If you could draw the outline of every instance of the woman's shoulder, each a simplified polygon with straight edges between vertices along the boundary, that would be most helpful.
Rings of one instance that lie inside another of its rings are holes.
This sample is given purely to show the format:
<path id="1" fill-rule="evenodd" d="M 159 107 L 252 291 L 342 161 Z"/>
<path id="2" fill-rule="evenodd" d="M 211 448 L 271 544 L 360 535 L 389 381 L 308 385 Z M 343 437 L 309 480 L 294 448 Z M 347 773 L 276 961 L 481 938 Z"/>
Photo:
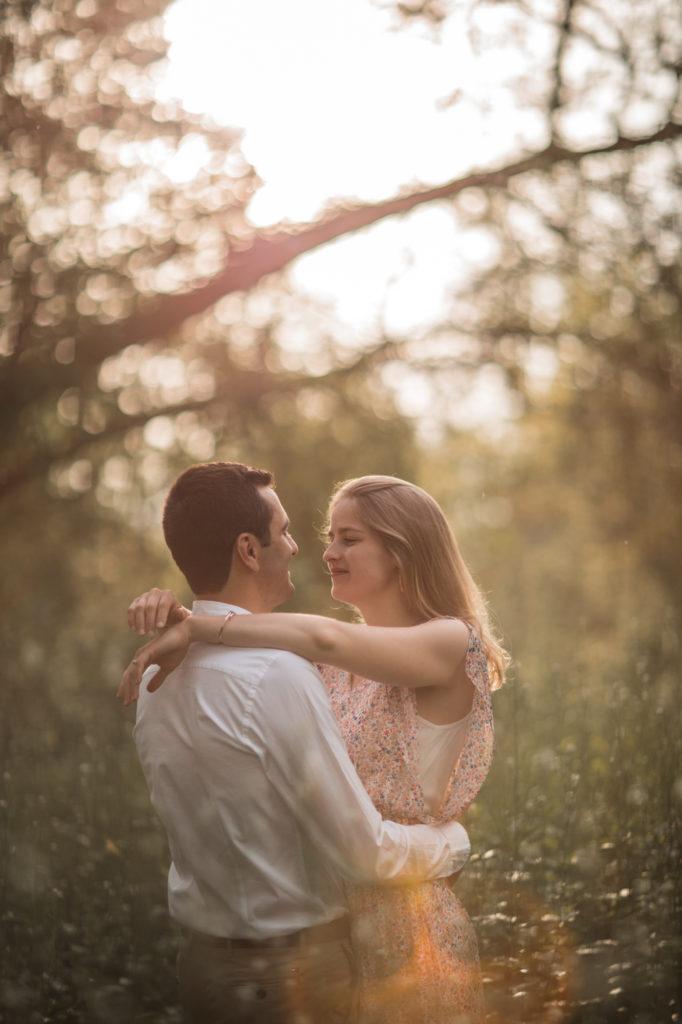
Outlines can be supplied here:
<path id="1" fill-rule="evenodd" d="M 423 625 L 428 628 L 432 640 L 446 647 L 454 654 L 464 655 L 469 645 L 472 632 L 472 626 L 464 620 L 453 616 L 444 616 L 429 620 Z"/>
<path id="2" fill-rule="evenodd" d="M 453 623 L 461 630 L 462 629 L 466 630 L 467 634 L 475 627 L 467 620 L 454 615 L 442 615 L 428 621 L 432 622 Z"/>

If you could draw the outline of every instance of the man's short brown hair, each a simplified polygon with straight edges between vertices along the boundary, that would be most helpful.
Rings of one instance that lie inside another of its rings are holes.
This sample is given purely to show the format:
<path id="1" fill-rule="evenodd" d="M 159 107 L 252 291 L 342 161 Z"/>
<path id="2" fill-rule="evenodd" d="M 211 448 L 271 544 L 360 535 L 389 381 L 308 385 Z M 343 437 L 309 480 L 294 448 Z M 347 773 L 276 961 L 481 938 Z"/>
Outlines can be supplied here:
<path id="1" fill-rule="evenodd" d="M 173 484 L 165 502 L 163 517 L 163 529 L 166 542 L 176 563 L 185 576 L 194 593 L 217 593 L 228 581 L 235 541 L 241 533 L 252 533 L 265 546 L 269 545 L 272 508 L 264 499 L 259 489 L 274 485 L 271 472 L 236 463 L 215 462 L 194 465 L 182 473 Z"/>

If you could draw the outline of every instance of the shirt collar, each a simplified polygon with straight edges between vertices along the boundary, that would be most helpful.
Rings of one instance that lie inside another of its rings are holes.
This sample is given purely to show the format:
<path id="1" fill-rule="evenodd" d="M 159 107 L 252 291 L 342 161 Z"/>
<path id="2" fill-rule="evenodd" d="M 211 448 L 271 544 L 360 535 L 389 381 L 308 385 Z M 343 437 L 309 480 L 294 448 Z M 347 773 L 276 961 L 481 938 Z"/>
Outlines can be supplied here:
<path id="1" fill-rule="evenodd" d="M 238 615 L 252 614 L 248 610 L 236 605 L 218 601 L 206 600 L 194 600 L 192 607 L 192 612 L 196 614 L 217 615 L 225 614 L 226 612 L 231 610 Z"/>

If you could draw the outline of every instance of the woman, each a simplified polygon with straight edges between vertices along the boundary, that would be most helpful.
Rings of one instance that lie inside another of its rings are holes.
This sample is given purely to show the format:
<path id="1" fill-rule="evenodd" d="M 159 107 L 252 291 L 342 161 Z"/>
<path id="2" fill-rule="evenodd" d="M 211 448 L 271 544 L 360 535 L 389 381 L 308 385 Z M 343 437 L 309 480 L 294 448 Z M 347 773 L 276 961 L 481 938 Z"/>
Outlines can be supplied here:
<path id="1" fill-rule="evenodd" d="M 490 767 L 493 740 L 490 691 L 503 682 L 506 656 L 490 631 L 484 604 L 439 506 L 424 490 L 394 477 L 370 476 L 344 482 L 335 492 L 330 503 L 329 542 L 323 556 L 332 578 L 332 597 L 358 608 L 364 624 L 349 624 L 318 616 L 278 614 L 226 617 L 191 616 L 191 639 L 232 645 L 284 648 L 318 663 L 352 760 L 381 816 L 404 823 L 443 821 L 460 817 L 474 799 Z M 361 1019 L 368 1024 L 474 1024 L 482 1015 L 476 936 L 466 911 L 444 880 L 401 888 L 348 886 L 348 895 L 361 983 Z M 123 680 L 121 696 L 133 698 L 144 668 L 160 659 L 163 669 L 149 687 L 153 690 L 184 655 L 184 649 L 170 652 L 161 637 L 142 648 Z M 156 590 L 134 602 L 129 613 L 131 625 L 144 629 L 166 617 L 174 598 Z M 175 603 L 175 616 L 189 614 Z"/>

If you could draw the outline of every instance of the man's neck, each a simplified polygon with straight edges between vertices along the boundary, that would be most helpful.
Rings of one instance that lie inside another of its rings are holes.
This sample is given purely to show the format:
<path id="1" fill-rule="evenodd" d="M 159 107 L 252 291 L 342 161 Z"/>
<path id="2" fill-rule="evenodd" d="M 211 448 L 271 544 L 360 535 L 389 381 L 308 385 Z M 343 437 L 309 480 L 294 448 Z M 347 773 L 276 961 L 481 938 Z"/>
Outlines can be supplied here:
<path id="1" fill-rule="evenodd" d="M 219 591 L 211 593 L 205 592 L 195 594 L 195 599 L 199 601 L 213 601 L 236 606 L 255 614 L 271 612 L 273 610 L 269 603 L 253 588 L 233 586 L 228 586 Z"/>

